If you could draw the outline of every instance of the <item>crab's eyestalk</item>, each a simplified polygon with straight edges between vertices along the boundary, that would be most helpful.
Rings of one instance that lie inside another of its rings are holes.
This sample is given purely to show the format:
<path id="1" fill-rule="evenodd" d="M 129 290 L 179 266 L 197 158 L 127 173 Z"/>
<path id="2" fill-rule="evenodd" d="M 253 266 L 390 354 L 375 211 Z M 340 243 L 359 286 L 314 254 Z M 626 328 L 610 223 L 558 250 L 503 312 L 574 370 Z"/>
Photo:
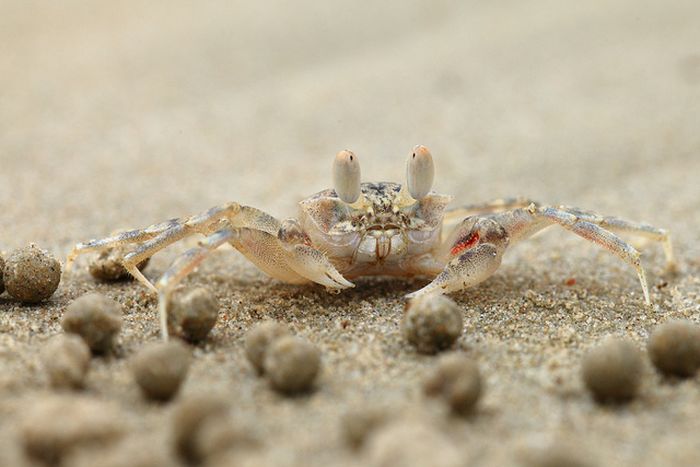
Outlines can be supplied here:
<path id="1" fill-rule="evenodd" d="M 406 177 L 408 190 L 411 196 L 416 200 L 420 200 L 426 196 L 432 188 L 434 177 L 434 166 L 432 157 L 430 151 L 422 145 L 414 146 L 413 151 L 407 162 Z"/>
<path id="2" fill-rule="evenodd" d="M 335 191 L 341 200 L 350 204 L 354 203 L 359 199 L 361 192 L 361 175 L 359 162 L 355 154 L 347 150 L 343 150 L 338 153 L 335 158 L 333 168 L 333 179 Z"/>

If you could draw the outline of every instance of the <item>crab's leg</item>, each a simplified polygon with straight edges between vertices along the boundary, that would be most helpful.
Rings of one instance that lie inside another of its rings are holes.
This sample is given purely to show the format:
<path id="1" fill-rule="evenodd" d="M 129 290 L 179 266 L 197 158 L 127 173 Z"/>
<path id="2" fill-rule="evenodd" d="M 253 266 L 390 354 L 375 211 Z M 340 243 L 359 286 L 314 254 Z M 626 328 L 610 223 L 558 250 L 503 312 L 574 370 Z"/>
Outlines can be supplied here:
<path id="1" fill-rule="evenodd" d="M 242 208 L 238 203 L 230 203 L 212 208 L 203 213 L 183 219 L 172 219 L 163 223 L 154 225 L 142 230 L 133 230 L 114 236 L 78 244 L 68 256 L 67 269 L 78 255 L 92 251 L 98 251 L 125 244 L 138 244 L 134 250 L 124 256 L 123 265 L 133 276 L 152 291 L 157 291 L 149 280 L 138 270 L 137 265 L 142 261 L 169 245 L 190 235 L 197 234 L 209 234 L 216 228 L 223 219 L 231 219 L 241 212 Z"/>
<path id="2" fill-rule="evenodd" d="M 617 256 L 635 268 L 642 288 L 646 304 L 651 304 L 645 272 L 641 265 L 640 254 L 636 249 L 613 233 L 593 222 L 595 219 L 583 214 L 579 215 L 574 211 L 569 211 L 558 208 L 545 206 L 541 207 L 531 206 L 525 209 L 517 209 L 513 211 L 500 214 L 494 217 L 508 232 L 512 243 L 526 238 L 538 231 L 550 225 L 558 225 L 580 236 L 601 246 Z"/>
<path id="3" fill-rule="evenodd" d="M 487 202 L 464 205 L 449 209 L 445 211 L 443 219 L 443 235 L 449 235 L 458 224 L 468 217 L 473 216 L 481 216 L 511 210 L 517 208 L 522 208 L 532 205 L 530 204 L 538 205 L 538 203 L 526 197 L 513 197 L 509 198 L 504 198 L 493 200 Z"/>
<path id="4" fill-rule="evenodd" d="M 664 229 L 657 228 L 647 224 L 633 222 L 609 216 L 601 216 L 592 212 L 566 206 L 558 206 L 556 209 L 563 211 L 576 216 L 579 220 L 591 222 L 611 232 L 631 235 L 645 238 L 662 243 L 667 264 L 667 270 L 674 270 L 676 267 L 676 262 L 673 251 L 672 242 L 669 232 Z"/>
<path id="5" fill-rule="evenodd" d="M 77 256 L 82 254 L 106 249 L 122 245 L 133 244 L 137 244 L 153 238 L 159 234 L 177 225 L 180 221 L 177 217 L 164 222 L 153 225 L 144 229 L 138 229 L 126 231 L 112 236 L 100 239 L 95 239 L 85 242 L 77 244 L 68 255 L 66 263 L 66 269 L 70 269 Z"/>
<path id="6" fill-rule="evenodd" d="M 475 285 L 491 275 L 499 265 L 501 256 L 508 245 L 527 238 L 546 227 L 553 225 L 558 225 L 578 235 L 603 247 L 634 267 L 637 272 L 646 303 L 651 304 L 645 272 L 641 265 L 639 251 L 602 226 L 620 231 L 642 235 L 665 242 L 668 259 L 673 260 L 668 234 L 660 229 L 611 218 L 604 218 L 570 208 L 538 207 L 533 204 L 526 208 L 519 208 L 481 218 L 468 218 L 454 231 L 446 245 L 446 251 L 441 253 L 448 256 L 448 262 L 444 269 L 430 284 L 409 296 L 410 297 L 431 293 L 445 293 Z"/>
<path id="7" fill-rule="evenodd" d="M 432 282 L 421 289 L 408 295 L 407 298 L 413 298 L 424 295 L 449 293 L 476 285 L 491 276 L 501 264 L 502 256 L 508 244 L 509 239 L 506 231 L 499 223 L 487 218 L 471 217 L 463 220 L 451 236 L 443 252 L 438 252 L 436 256 L 447 260 L 445 267 L 435 278 Z"/>
<path id="8" fill-rule="evenodd" d="M 175 287 L 181 280 L 201 263 L 211 251 L 239 236 L 238 229 L 225 228 L 220 230 L 200 241 L 198 246 L 187 251 L 177 258 L 168 270 L 157 281 L 155 290 L 158 292 L 159 298 L 158 304 L 161 332 L 164 341 L 168 339 L 167 320 L 168 312 L 167 308 L 170 296 Z"/>
<path id="9" fill-rule="evenodd" d="M 295 219 L 287 219 L 281 225 L 278 235 L 280 243 L 287 253 L 287 265 L 301 276 L 334 290 L 340 290 L 355 286 L 342 276 L 328 258 L 326 254 L 314 247 Z"/>

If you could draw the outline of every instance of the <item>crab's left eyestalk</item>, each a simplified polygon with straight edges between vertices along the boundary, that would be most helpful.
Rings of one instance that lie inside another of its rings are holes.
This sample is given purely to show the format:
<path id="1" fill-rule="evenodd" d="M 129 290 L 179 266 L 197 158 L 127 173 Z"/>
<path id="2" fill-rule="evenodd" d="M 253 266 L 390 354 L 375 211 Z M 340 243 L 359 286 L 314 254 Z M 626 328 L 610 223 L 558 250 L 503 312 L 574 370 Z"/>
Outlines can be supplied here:
<path id="1" fill-rule="evenodd" d="M 335 158 L 333 168 L 333 179 L 335 191 L 340 199 L 346 203 L 353 204 L 359 199 L 361 192 L 361 175 L 359 162 L 355 154 L 347 150 L 343 150 L 338 153 Z"/>
<path id="2" fill-rule="evenodd" d="M 434 178 L 434 166 L 432 156 L 429 150 L 425 146 L 419 145 L 414 147 L 413 151 L 407 162 L 406 177 L 408 189 L 410 194 L 414 199 L 419 200 L 425 197 L 430 191 L 432 187 Z"/>

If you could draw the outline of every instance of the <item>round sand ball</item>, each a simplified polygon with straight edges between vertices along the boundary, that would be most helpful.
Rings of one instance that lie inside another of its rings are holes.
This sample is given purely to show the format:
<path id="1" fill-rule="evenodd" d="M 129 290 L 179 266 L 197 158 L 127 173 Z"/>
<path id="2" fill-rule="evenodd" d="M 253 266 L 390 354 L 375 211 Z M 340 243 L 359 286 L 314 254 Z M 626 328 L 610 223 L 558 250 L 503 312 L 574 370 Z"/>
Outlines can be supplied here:
<path id="1" fill-rule="evenodd" d="M 248 427 L 241 426 L 235 422 L 229 413 L 224 413 L 213 416 L 207 418 L 197 432 L 194 438 L 195 445 L 201 457 L 205 460 L 207 465 L 214 459 L 218 458 L 230 451 L 240 452 L 244 450 L 257 447 L 259 443 Z"/>
<path id="2" fill-rule="evenodd" d="M 419 421 L 401 420 L 381 427 L 369 437 L 365 451 L 368 457 L 369 465 L 376 467 L 392 467 L 396 466 L 411 467 L 456 467 L 465 465 L 465 460 L 460 452 L 450 439 L 443 435 L 438 428 Z"/>
<path id="3" fill-rule="evenodd" d="M 388 416 L 387 411 L 380 408 L 364 408 L 347 412 L 341 419 L 341 429 L 344 439 L 351 448 L 358 449 L 363 445 L 370 434 L 387 422 Z"/>
<path id="4" fill-rule="evenodd" d="M 145 396 L 152 399 L 164 401 L 170 400 L 178 391 L 187 373 L 190 363 L 190 352 L 186 345 L 175 340 L 150 344 L 140 351 L 132 360 L 131 365 L 134 378 Z"/>
<path id="5" fill-rule="evenodd" d="M 179 290 L 174 293 L 170 300 L 169 307 L 168 326 L 171 333 L 182 337 L 186 340 L 195 343 L 204 340 L 216 323 L 219 310 L 219 305 L 217 300 L 207 288 L 197 288 L 189 291 Z"/>
<path id="6" fill-rule="evenodd" d="M 320 367 L 320 353 L 314 345 L 300 338 L 291 336 L 284 336 L 271 343 L 265 355 L 264 366 L 265 372 L 268 376 L 271 386 L 278 391 L 284 393 L 295 393 L 309 390 L 313 384 Z"/>
<path id="7" fill-rule="evenodd" d="M 402 322 L 402 329 L 405 337 L 420 353 L 433 354 L 439 351 L 450 347 L 462 333 L 462 311 L 456 303 L 447 297 L 440 295 L 411 300 L 407 305 L 407 309 Z"/>
<path id="8" fill-rule="evenodd" d="M 97 451 L 93 449 L 78 450 L 63 462 L 60 467 L 181 467 L 181 464 L 176 461 L 168 450 L 166 445 L 162 442 L 157 433 L 137 431 L 121 440 Z"/>
<path id="9" fill-rule="evenodd" d="M 455 352 L 441 357 L 438 363 L 424 383 L 424 393 L 429 396 L 442 398 L 455 414 L 466 415 L 472 413 L 482 393 L 482 385 L 480 372 L 477 364 L 464 354 Z"/>
<path id="10" fill-rule="evenodd" d="M 608 401 L 619 402 L 629 400 L 636 395 L 641 382 L 643 361 L 641 353 L 634 343 L 627 339 L 614 337 L 608 337 L 598 346 L 588 352 L 583 361 L 582 372 L 584 382 L 595 398 L 599 401 Z"/>
<path id="11" fill-rule="evenodd" d="M 58 287 L 61 275 L 61 265 L 51 254 L 30 243 L 30 246 L 14 250 L 7 258 L 4 265 L 3 276 L 4 285 L 8 293 L 14 298 L 26 303 L 38 303 L 50 297 Z"/>
<path id="12" fill-rule="evenodd" d="M 584 453 L 574 439 L 559 436 L 550 440 L 534 440 L 525 445 L 521 445 L 515 454 L 519 462 L 524 467 L 590 467 L 598 464 L 592 459 L 593 453 Z"/>
<path id="13" fill-rule="evenodd" d="M 112 247 L 102 251 L 95 257 L 91 259 L 88 266 L 90 274 L 96 279 L 106 282 L 111 282 L 134 279 L 132 275 L 126 270 L 122 264 L 122 260 L 126 252 L 122 247 Z M 145 268 L 151 258 L 147 258 L 137 265 L 137 269 L 141 270 Z"/>
<path id="14" fill-rule="evenodd" d="M 0 254 L 0 294 L 4 293 L 5 288 L 3 278 L 3 273 L 5 262 L 2 256 Z"/>
<path id="15" fill-rule="evenodd" d="M 651 334 L 647 347 L 651 360 L 658 370 L 665 374 L 683 377 L 689 377 L 694 375 L 700 367 L 700 326 L 684 320 L 672 320 L 656 327 Z"/>
<path id="16" fill-rule="evenodd" d="M 228 402 L 221 396 L 204 393 L 185 396 L 177 405 L 174 410 L 172 424 L 173 434 L 172 438 L 175 444 L 175 450 L 181 458 L 190 464 L 200 464 L 207 455 L 200 444 L 201 438 L 200 433 L 208 422 L 216 418 L 224 416 L 229 412 Z"/>
<path id="17" fill-rule="evenodd" d="M 98 293 L 90 293 L 82 296 L 72 302 L 68 307 L 62 319 L 62 326 L 65 332 L 80 335 L 94 353 L 102 353 L 107 352 L 112 348 L 114 340 L 122 325 L 121 308 L 118 303 Z"/>
<path id="18" fill-rule="evenodd" d="M 101 447 L 108 446 L 121 438 L 125 430 L 123 418 L 115 406 L 87 397 L 60 395 L 62 396 L 44 396 L 32 401 L 24 411 L 19 426 L 20 440 L 26 453 L 30 458 L 52 465 L 56 465 L 78 448 Z"/>
<path id="19" fill-rule="evenodd" d="M 256 326 L 247 333 L 245 339 L 245 351 L 247 357 L 259 374 L 264 374 L 264 359 L 268 348 L 272 342 L 282 337 L 291 335 L 289 328 L 285 325 L 271 320 L 263 322 Z"/>
<path id="20" fill-rule="evenodd" d="M 89 348 L 80 336 L 72 334 L 63 334 L 52 337 L 45 346 L 42 352 L 42 361 L 52 387 L 56 388 L 77 389 L 84 387 L 85 380 L 90 364 L 91 353 Z"/>

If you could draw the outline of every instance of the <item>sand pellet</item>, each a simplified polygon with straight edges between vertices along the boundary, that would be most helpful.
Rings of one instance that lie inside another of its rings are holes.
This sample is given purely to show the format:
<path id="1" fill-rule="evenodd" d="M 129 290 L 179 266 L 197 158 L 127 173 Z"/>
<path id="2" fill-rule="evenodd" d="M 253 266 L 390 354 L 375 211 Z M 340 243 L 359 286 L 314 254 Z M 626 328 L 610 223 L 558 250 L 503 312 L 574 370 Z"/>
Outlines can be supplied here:
<path id="1" fill-rule="evenodd" d="M 124 432 L 124 424 L 119 411 L 113 405 L 85 396 L 44 396 L 31 402 L 27 407 L 20 422 L 19 431 L 22 445 L 28 457 L 53 465 L 57 464 L 74 449 L 87 447 L 105 446 L 118 440 Z"/>
<path id="2" fill-rule="evenodd" d="M 51 386 L 58 389 L 62 388 L 77 389 L 84 387 L 86 377 L 90 364 L 91 354 L 88 346 L 81 337 L 73 334 L 61 334 L 51 338 L 42 349 L 42 361 Z"/>
<path id="3" fill-rule="evenodd" d="M 264 361 L 267 350 L 272 342 L 282 337 L 291 335 L 289 328 L 285 325 L 275 321 L 269 320 L 261 323 L 250 330 L 245 337 L 245 351 L 248 359 L 259 374 L 264 374 Z"/>
<path id="4" fill-rule="evenodd" d="M 374 407 L 372 408 L 361 408 L 345 413 L 341 419 L 341 430 L 343 437 L 348 445 L 354 449 L 358 449 L 363 445 L 370 434 L 388 421 L 389 416 L 386 409 Z"/>
<path id="5" fill-rule="evenodd" d="M 52 296 L 59 284 L 61 276 L 61 267 L 59 262 L 49 253 L 33 244 L 29 246 L 15 250 L 6 258 L 3 270 L 3 278 L 4 286 L 9 294 L 14 298 L 25 303 L 38 303 Z"/>
<path id="6" fill-rule="evenodd" d="M 191 352 L 186 345 L 176 340 L 150 344 L 138 352 L 131 362 L 131 367 L 135 380 L 146 397 L 157 400 L 166 401 L 172 398 L 178 391 L 187 373 L 191 358 Z"/>
<path id="7" fill-rule="evenodd" d="M 219 311 L 218 301 L 208 289 L 199 287 L 192 290 L 181 289 L 176 291 L 170 299 L 169 307 L 168 326 L 171 334 L 180 336 L 186 340 L 195 343 L 204 340 L 216 323 Z"/>
<path id="8" fill-rule="evenodd" d="M 427 396 L 440 397 L 456 414 L 464 415 L 472 413 L 482 393 L 482 384 L 480 372 L 478 366 L 474 360 L 461 353 L 455 352 L 442 356 L 424 383 L 424 391 Z"/>
<path id="9" fill-rule="evenodd" d="M 273 341 L 266 352 L 264 363 L 265 372 L 269 379 L 271 386 L 278 391 L 284 393 L 293 393 L 310 390 L 320 369 L 320 353 L 314 345 L 298 337 L 286 336 Z"/>
<path id="10" fill-rule="evenodd" d="M 439 295 L 415 299 L 409 302 L 402 323 L 402 330 L 405 337 L 421 353 L 432 354 L 450 347 L 462 333 L 463 318 L 461 309 L 456 303 L 447 297 Z"/>
<path id="11" fill-rule="evenodd" d="M 408 467 L 456 467 L 465 465 L 465 461 L 453 443 L 436 428 L 422 422 L 406 421 L 397 421 L 380 428 L 367 439 L 366 453 L 370 464 L 374 467 L 393 467 L 397 466 Z"/>
<path id="12" fill-rule="evenodd" d="M 657 326 L 650 335 L 647 347 L 650 358 L 655 367 L 664 374 L 685 377 L 693 376 L 700 367 L 700 326 L 685 320 L 673 320 Z"/>
<path id="13" fill-rule="evenodd" d="M 585 385 L 591 392 L 596 400 L 604 402 L 608 401 L 619 402 L 629 400 L 636 395 L 641 384 L 643 363 L 641 352 L 630 339 L 615 337 L 607 337 L 602 343 L 588 352 L 584 358 L 582 368 L 582 374 Z"/>
<path id="14" fill-rule="evenodd" d="M 5 289 L 3 275 L 4 277 L 4 267 L 5 263 L 4 259 L 1 254 L 0 257 L 0 294 L 2 294 L 3 293 Z"/>
<path id="15" fill-rule="evenodd" d="M 193 464 L 201 463 L 205 456 L 200 443 L 200 432 L 208 421 L 217 417 L 225 416 L 229 409 L 229 404 L 223 396 L 202 393 L 198 393 L 182 398 L 178 403 L 173 413 L 172 426 L 172 438 L 175 445 L 175 450 L 180 457 L 188 463 Z"/>
<path id="16" fill-rule="evenodd" d="M 106 282 L 112 282 L 126 280 L 133 280 L 133 277 L 122 264 L 122 260 L 126 252 L 124 248 L 120 247 L 111 247 L 100 252 L 90 260 L 88 267 L 90 274 L 96 279 Z M 151 258 L 147 258 L 137 265 L 137 269 L 141 270 L 145 268 Z"/>
<path id="17" fill-rule="evenodd" d="M 116 301 L 97 293 L 89 293 L 78 298 L 69 305 L 62 319 L 62 327 L 66 332 L 80 335 L 94 353 L 106 353 L 113 347 L 114 341 L 122 325 L 121 307 Z"/>

